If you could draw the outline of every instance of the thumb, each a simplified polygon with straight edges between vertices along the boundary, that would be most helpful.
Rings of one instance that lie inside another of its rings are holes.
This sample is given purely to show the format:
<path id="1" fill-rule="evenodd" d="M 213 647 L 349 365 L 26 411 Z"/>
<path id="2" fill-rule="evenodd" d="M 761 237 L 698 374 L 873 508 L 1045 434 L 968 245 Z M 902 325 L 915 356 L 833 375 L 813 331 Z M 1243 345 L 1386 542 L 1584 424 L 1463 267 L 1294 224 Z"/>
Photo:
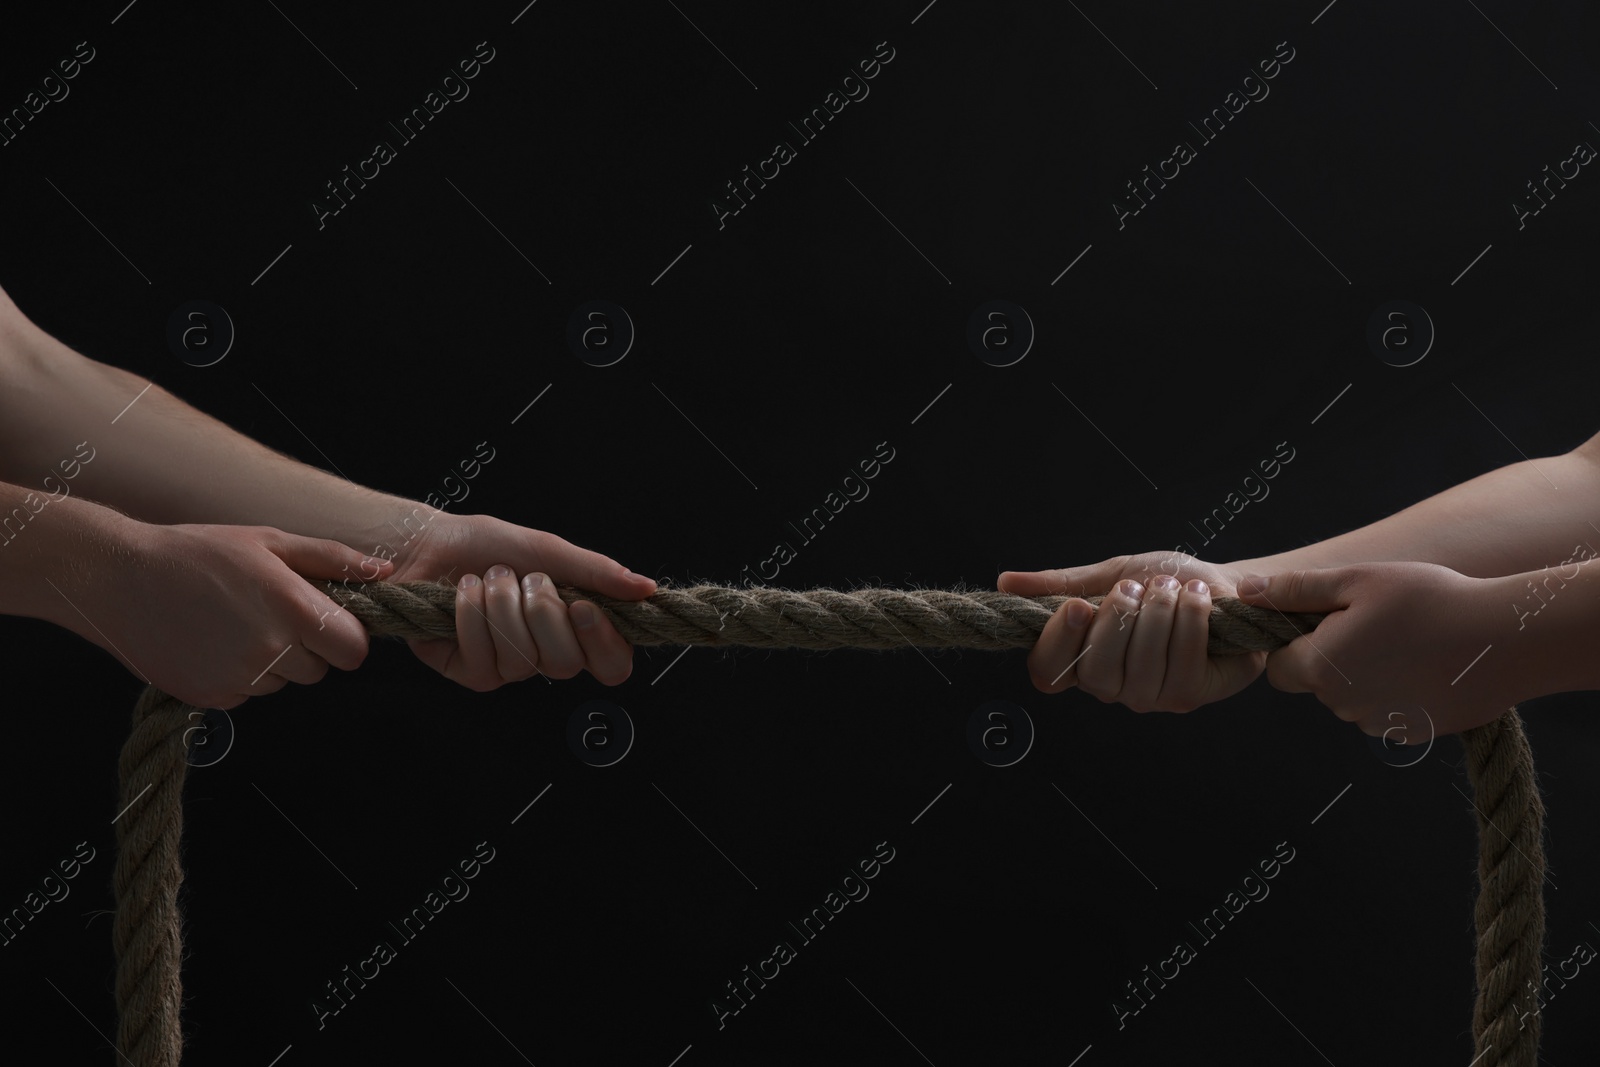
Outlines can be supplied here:
<path id="1" fill-rule="evenodd" d="M 384 578 L 392 573 L 393 561 L 375 558 L 334 540 L 308 537 L 276 531 L 277 536 L 264 542 L 265 546 L 282 560 L 292 571 L 309 578 L 342 579 L 360 581 Z"/>
<path id="2" fill-rule="evenodd" d="M 546 533 L 539 547 L 539 556 L 544 569 L 557 581 L 622 600 L 641 600 L 653 594 L 658 586 L 652 578 L 632 572 L 608 556 L 577 546 L 556 535 Z"/>
<path id="3" fill-rule="evenodd" d="M 1108 593 L 1122 574 L 1131 557 L 1126 555 L 1110 558 L 1099 563 L 1077 567 L 1029 572 L 1005 571 L 998 578 L 997 587 L 1000 591 L 1025 596 L 1064 595 L 1090 595 Z"/>
<path id="4" fill-rule="evenodd" d="M 1348 568 L 1324 569 L 1288 571 L 1269 576 L 1253 575 L 1242 576 L 1237 587 L 1237 598 L 1248 604 L 1268 607 L 1281 612 L 1329 612 L 1346 608 L 1350 603 L 1349 589 L 1356 577 Z"/>

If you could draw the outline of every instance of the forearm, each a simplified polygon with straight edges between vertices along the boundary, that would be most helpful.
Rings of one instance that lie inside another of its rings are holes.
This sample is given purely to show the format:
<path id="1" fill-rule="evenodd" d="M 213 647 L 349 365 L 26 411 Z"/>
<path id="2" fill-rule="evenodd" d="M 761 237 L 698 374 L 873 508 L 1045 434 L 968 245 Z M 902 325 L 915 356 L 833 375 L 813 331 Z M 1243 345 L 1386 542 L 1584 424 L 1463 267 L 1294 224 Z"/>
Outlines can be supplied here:
<path id="1" fill-rule="evenodd" d="M 0 478 L 57 492 L 70 468 L 72 494 L 114 505 L 141 520 L 154 523 L 209 523 L 270 526 L 307 536 L 326 537 L 369 552 L 380 542 L 395 542 L 396 532 L 415 508 L 424 516 L 433 509 L 358 485 L 267 448 L 139 377 L 84 357 L 39 331 L 13 333 L 0 398 Z"/>
<path id="2" fill-rule="evenodd" d="M 1558 693 L 1600 689 L 1600 656 L 1595 655 L 1600 642 L 1600 566 L 1589 557 L 1571 556 L 1561 563 L 1542 570 L 1494 579 L 1487 590 L 1491 619 L 1500 612 L 1503 625 L 1496 624 L 1483 636 L 1488 647 L 1482 662 L 1493 688 L 1513 694 L 1512 699 L 1519 700 Z"/>
<path id="3" fill-rule="evenodd" d="M 0 481 L 0 614 L 37 618 L 53 622 L 81 634 L 94 624 L 83 612 L 92 609 L 89 595 L 121 561 L 128 559 L 137 543 L 139 523 L 115 510 L 67 495 L 54 495 Z"/>
<path id="4" fill-rule="evenodd" d="M 1551 566 L 1572 556 L 1576 545 L 1600 542 L 1600 466 L 1591 457 L 1590 444 L 1567 454 L 1511 464 L 1452 487 L 1375 523 L 1298 549 L 1242 561 L 1236 565 L 1266 573 L 1288 569 L 1325 568 L 1365 562 L 1416 561 L 1439 564 L 1475 578 L 1510 575 Z"/>

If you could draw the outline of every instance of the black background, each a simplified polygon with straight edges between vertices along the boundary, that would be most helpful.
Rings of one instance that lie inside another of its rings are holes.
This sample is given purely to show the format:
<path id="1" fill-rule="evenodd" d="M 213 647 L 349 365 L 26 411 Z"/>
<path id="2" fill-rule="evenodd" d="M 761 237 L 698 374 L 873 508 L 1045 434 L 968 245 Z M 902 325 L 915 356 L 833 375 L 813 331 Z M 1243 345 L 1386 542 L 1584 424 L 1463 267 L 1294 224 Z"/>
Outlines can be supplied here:
<path id="1" fill-rule="evenodd" d="M 1068 5 L 938 3 L 823 5 L 477 3 L 330 8 L 116 1 L 7 14 L 0 38 L 0 107 L 11 108 L 83 39 L 97 56 L 0 156 L 4 287 L 34 321 L 87 354 L 153 380 L 260 441 L 372 487 L 421 499 L 486 439 L 497 452 L 460 506 L 555 532 L 661 579 L 736 581 L 882 441 L 896 457 L 773 584 L 991 586 L 997 574 L 1188 543 L 1213 561 L 1279 551 L 1357 527 L 1491 467 L 1568 450 L 1593 433 L 1592 167 L 1519 230 L 1512 202 L 1596 130 L 1595 13 L 1572 3 Z M 362 669 L 237 708 L 234 749 L 188 777 L 184 898 L 187 1063 L 773 1063 L 1468 1062 L 1476 837 L 1458 743 L 1444 738 L 1414 767 L 1392 768 L 1315 700 L 1257 686 L 1189 716 L 1137 715 L 1074 692 L 1047 699 L 1030 687 L 1021 654 L 641 651 L 625 686 L 536 680 L 473 695 L 381 640 Z M 116 757 L 139 682 L 82 640 L 32 620 L 7 619 L 6 910 L 83 839 L 98 858 L 0 954 L 11 1041 L 45 1040 L 68 1063 L 114 1057 L 110 891 Z M 1597 934 L 1593 701 L 1579 694 L 1524 705 L 1550 815 L 1549 960 Z M 881 841 L 896 851 L 870 889 L 720 1031 L 708 1004 Z M 496 856 L 455 902 L 320 1031 L 310 1002 L 481 840 Z M 720 229 L 710 201 L 884 40 L 895 57 L 796 160 Z M 496 58 L 321 230 L 311 201 L 481 40 Z M 1110 1003 L 1282 841 L 1296 858 L 1121 1031 Z M 1296 57 L 1121 231 L 1111 203 L 1283 41 Z M 1026 307 L 1039 335 L 1026 359 L 997 369 L 966 347 L 967 316 L 991 298 Z M 567 316 L 591 298 L 625 306 L 639 334 L 625 360 L 597 369 L 567 348 Z M 173 309 L 199 298 L 227 308 L 238 340 L 215 366 L 186 366 L 164 341 Z M 592 698 L 625 707 L 638 735 L 621 763 L 590 768 L 567 748 L 568 716 Z M 966 745 L 968 716 L 990 699 L 1026 708 L 1038 737 L 1020 764 L 988 767 Z M 1438 339 L 1421 363 L 1392 367 L 1365 343 L 1372 310 L 1402 298 L 1427 308 Z M 1583 971 L 1544 1010 L 1547 1062 L 1586 1053 L 1600 981 Z M 1189 530 L 1285 440 L 1296 457 L 1210 546 Z"/>

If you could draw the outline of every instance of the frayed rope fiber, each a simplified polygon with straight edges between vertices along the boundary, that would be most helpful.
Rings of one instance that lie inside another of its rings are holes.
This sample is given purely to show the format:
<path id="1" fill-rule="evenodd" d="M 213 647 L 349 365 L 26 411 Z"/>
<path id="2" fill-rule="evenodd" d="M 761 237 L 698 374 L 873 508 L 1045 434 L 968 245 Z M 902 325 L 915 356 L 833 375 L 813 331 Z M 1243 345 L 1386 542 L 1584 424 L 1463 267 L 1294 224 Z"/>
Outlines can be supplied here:
<path id="1" fill-rule="evenodd" d="M 839 649 L 957 648 L 991 650 L 1030 648 L 1066 596 L 1026 597 L 991 591 L 861 589 L 853 592 L 697 585 L 661 588 L 645 601 L 620 601 L 567 586 L 557 586 L 563 601 L 587 600 L 599 606 L 624 639 L 641 646 L 680 644 L 766 648 Z M 118 1062 L 140 1067 L 177 1067 L 182 1052 L 181 919 L 176 898 L 183 879 L 179 850 L 188 736 L 200 713 L 152 686 L 140 696 L 119 765 L 122 814 L 118 819 L 113 940 L 117 958 Z M 1494 721 L 1461 734 L 1480 829 L 1473 1067 L 1535 1067 L 1540 1030 L 1537 999 L 1544 931 L 1543 804 L 1536 787 L 1530 749 L 1514 707 Z M 453 639 L 456 587 L 437 583 L 370 583 L 354 587 L 326 581 L 324 591 L 375 635 Z M 1321 614 L 1281 614 L 1224 597 L 1214 599 L 1209 632 L 1209 654 L 1232 655 L 1277 649 L 1316 627 Z M 1102 596 L 1083 597 L 1098 607 Z"/>

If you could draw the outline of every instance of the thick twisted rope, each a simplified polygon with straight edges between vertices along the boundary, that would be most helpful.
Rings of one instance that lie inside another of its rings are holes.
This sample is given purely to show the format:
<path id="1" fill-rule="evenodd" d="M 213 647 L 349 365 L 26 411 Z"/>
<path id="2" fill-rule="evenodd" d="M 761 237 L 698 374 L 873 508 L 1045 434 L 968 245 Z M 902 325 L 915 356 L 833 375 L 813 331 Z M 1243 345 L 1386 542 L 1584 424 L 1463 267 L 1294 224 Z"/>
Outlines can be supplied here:
<path id="1" fill-rule="evenodd" d="M 588 600 L 599 606 L 623 637 L 636 645 L 684 644 L 807 649 L 963 648 L 989 650 L 1031 647 L 1065 596 L 1029 598 L 989 591 L 910 590 L 804 591 L 704 585 L 661 589 L 644 602 L 620 601 L 567 586 L 557 587 L 563 601 Z M 181 1053 L 181 930 L 177 894 L 183 878 L 179 852 L 188 732 L 199 723 L 199 711 L 150 686 L 134 708 L 133 730 L 119 761 L 122 813 L 117 820 L 118 852 L 114 877 L 117 906 L 113 937 L 117 956 L 118 1050 L 135 1067 L 177 1067 Z M 1535 1067 L 1540 1025 L 1534 993 L 1541 978 L 1544 923 L 1543 809 L 1521 720 L 1513 707 L 1495 721 L 1462 734 L 1478 817 L 1480 886 L 1476 909 L 1478 990 L 1474 1019 L 1475 1067 Z M 325 591 L 373 634 L 417 638 L 454 638 L 455 587 L 432 583 L 372 583 L 351 588 L 327 581 Z M 1280 614 L 1224 597 L 1214 599 L 1209 632 L 1210 655 L 1275 650 L 1316 627 L 1321 614 Z M 1083 598 L 1098 606 L 1101 596 Z"/>

